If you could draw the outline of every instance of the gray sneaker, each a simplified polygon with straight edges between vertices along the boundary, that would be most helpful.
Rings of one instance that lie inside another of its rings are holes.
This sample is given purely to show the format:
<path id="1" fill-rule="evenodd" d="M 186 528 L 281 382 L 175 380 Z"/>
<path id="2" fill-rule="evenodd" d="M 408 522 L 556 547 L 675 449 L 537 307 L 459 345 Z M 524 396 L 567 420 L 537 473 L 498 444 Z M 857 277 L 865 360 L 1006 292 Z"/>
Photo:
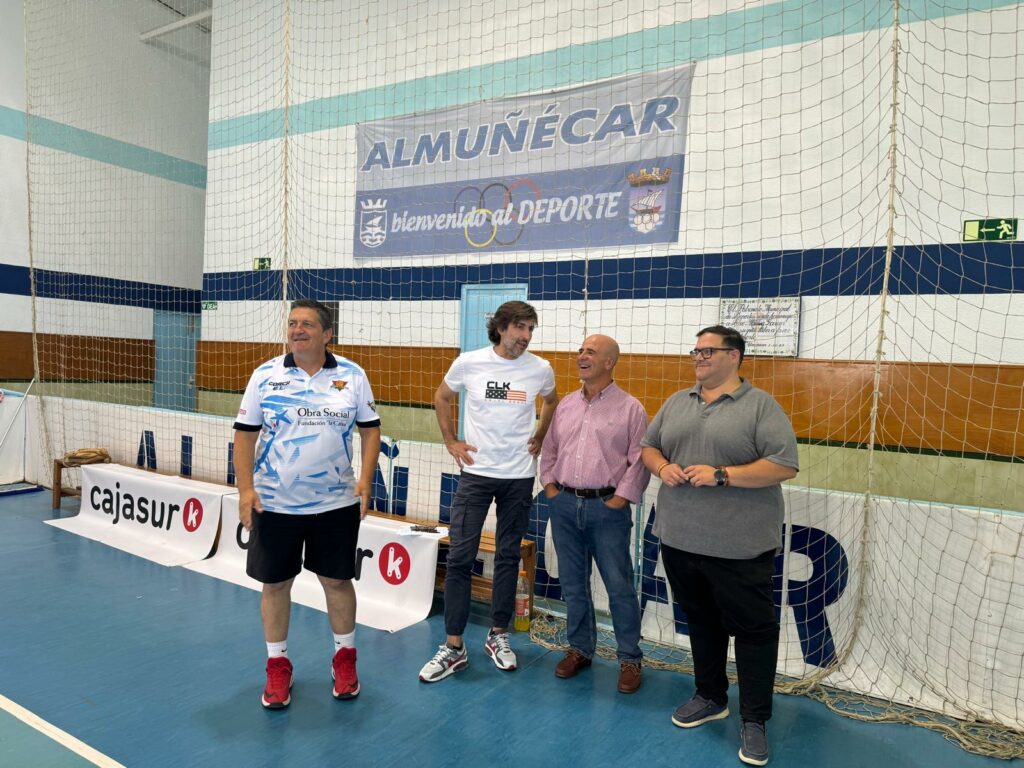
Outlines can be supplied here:
<path id="1" fill-rule="evenodd" d="M 517 658 L 510 646 L 508 632 L 492 632 L 488 634 L 485 644 L 485 651 L 492 659 L 497 668 L 504 671 L 515 671 L 517 664 Z"/>
<path id="2" fill-rule="evenodd" d="M 424 665 L 419 674 L 419 680 L 426 683 L 431 683 L 439 681 L 451 675 L 468 667 L 468 651 L 464 643 L 460 650 L 443 643 L 433 658 Z"/>
<path id="3" fill-rule="evenodd" d="M 672 722 L 676 725 L 683 728 L 693 728 L 708 722 L 729 717 L 728 705 L 720 705 L 699 695 L 695 695 L 689 701 L 677 708 L 672 717 Z"/>
<path id="4" fill-rule="evenodd" d="M 768 761 L 769 756 L 768 743 L 765 724 L 761 722 L 742 720 L 740 729 L 741 745 L 739 752 L 739 758 L 743 763 L 756 766 L 764 766 Z"/>

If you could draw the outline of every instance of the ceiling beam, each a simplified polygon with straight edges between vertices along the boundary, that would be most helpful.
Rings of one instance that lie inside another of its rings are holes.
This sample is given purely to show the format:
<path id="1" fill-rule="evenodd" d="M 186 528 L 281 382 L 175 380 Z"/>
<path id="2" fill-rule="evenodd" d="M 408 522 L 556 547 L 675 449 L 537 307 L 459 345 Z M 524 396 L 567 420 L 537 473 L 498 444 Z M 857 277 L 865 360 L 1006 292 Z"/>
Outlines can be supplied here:
<path id="1" fill-rule="evenodd" d="M 174 31 L 185 27 L 200 23 L 212 18 L 212 9 L 208 9 L 143 33 L 140 36 L 140 41 L 146 42 Z"/>

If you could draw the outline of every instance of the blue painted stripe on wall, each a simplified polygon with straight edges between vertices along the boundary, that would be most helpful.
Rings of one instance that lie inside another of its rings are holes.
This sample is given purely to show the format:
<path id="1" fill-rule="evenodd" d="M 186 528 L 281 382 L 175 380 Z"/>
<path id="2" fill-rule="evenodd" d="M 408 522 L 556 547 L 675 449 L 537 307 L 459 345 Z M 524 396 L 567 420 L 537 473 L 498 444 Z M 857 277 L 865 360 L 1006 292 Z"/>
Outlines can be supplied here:
<path id="1" fill-rule="evenodd" d="M 22 295 L 26 296 L 31 295 L 30 273 L 27 267 L 23 267 L 0 263 L 0 292 L 15 295 Z"/>
<path id="2" fill-rule="evenodd" d="M 661 257 L 592 260 L 585 285 L 583 260 L 443 266 L 294 270 L 289 273 L 289 297 L 328 300 L 459 300 L 462 284 L 527 282 L 530 300 L 581 300 L 586 287 L 590 299 L 642 300 L 790 296 L 871 296 L 880 292 L 884 260 L 884 247 L 680 255 Z M 900 247 L 895 253 L 889 287 L 894 295 L 979 294 L 1024 293 L 1024 242 L 949 244 Z M 204 274 L 202 292 L 146 283 L 42 270 L 37 271 L 37 292 L 40 297 L 80 300 L 181 312 L 200 312 L 200 299 L 222 301 L 277 301 L 283 296 L 280 271 L 241 271 Z M 28 268 L 0 264 L 0 293 L 30 295 Z"/>
<path id="3" fill-rule="evenodd" d="M 584 286 L 584 261 L 527 262 L 452 266 L 294 270 L 289 273 L 289 297 L 328 300 L 459 300 L 462 284 L 527 282 L 531 300 L 581 300 L 586 286 L 588 298 L 631 300 L 696 298 L 751 298 L 777 296 L 864 296 L 877 294 L 881 289 L 884 260 L 884 247 L 685 255 L 661 257 L 592 260 Z M 896 249 L 889 289 L 895 295 L 984 294 L 1024 292 L 1024 242 L 913 246 Z M 203 298 L 209 300 L 280 300 L 279 272 L 227 272 L 204 274 Z"/>
<path id="4" fill-rule="evenodd" d="M 201 291 L 142 282 L 48 270 L 36 270 L 36 295 L 41 298 L 63 299 L 177 312 L 199 313 L 201 308 Z M 12 267 L 11 269 L 24 271 L 24 278 L 20 283 L 26 287 L 25 294 L 29 294 L 28 267 Z M 8 290 L 5 282 L 3 292 L 14 293 Z"/>
<path id="5" fill-rule="evenodd" d="M 25 112 L 0 105 L 0 134 L 5 136 L 24 141 L 25 139 Z"/>
<path id="6" fill-rule="evenodd" d="M 228 301 L 249 300 L 268 301 L 280 301 L 282 297 L 282 279 L 280 270 L 270 270 L 266 271 L 244 271 L 203 274 L 203 297 L 207 300 Z M 295 273 L 289 271 L 289 281 Z"/>
<path id="7" fill-rule="evenodd" d="M 555 89 L 615 76 L 851 34 L 860 34 L 892 26 L 892 5 L 874 0 L 788 0 L 665 26 L 503 61 L 297 104 L 288 110 L 291 135 L 318 131 L 415 112 L 428 111 L 518 94 Z M 208 147 L 210 151 L 283 137 L 283 108 L 212 122 L 209 127 Z M 1019 0 L 903 0 L 900 5 L 901 24 L 1019 5 Z"/>
<path id="8" fill-rule="evenodd" d="M 32 116 L 10 108 L 0 106 L 0 134 L 39 145 L 205 190 L 208 171 L 204 165 L 181 159 L 170 155 L 37 116 Z"/>

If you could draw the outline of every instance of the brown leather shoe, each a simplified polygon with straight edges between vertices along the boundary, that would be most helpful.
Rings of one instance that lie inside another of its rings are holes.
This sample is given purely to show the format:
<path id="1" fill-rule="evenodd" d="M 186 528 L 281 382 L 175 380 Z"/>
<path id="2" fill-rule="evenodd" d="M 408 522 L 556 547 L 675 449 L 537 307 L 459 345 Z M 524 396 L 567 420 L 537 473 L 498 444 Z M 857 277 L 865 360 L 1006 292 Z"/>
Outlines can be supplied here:
<path id="1" fill-rule="evenodd" d="M 635 693 L 641 686 L 641 661 L 625 661 L 620 663 L 620 671 L 618 681 L 618 692 L 626 694 Z"/>
<path id="2" fill-rule="evenodd" d="M 555 666 L 555 676 L 564 679 L 571 678 L 577 675 L 580 670 L 591 666 L 592 660 L 576 650 L 570 648 L 566 653 L 563 659 Z"/>

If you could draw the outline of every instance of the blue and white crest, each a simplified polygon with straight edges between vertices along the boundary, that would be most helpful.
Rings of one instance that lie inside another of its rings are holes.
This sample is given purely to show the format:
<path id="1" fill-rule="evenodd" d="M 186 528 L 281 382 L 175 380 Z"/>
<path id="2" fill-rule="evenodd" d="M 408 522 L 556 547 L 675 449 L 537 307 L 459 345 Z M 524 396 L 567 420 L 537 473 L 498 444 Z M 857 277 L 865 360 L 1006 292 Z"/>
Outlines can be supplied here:
<path id="1" fill-rule="evenodd" d="M 369 248 L 376 248 L 385 242 L 387 234 L 387 198 L 381 198 L 377 199 L 365 199 L 360 201 L 360 217 L 359 238 L 363 245 Z"/>

